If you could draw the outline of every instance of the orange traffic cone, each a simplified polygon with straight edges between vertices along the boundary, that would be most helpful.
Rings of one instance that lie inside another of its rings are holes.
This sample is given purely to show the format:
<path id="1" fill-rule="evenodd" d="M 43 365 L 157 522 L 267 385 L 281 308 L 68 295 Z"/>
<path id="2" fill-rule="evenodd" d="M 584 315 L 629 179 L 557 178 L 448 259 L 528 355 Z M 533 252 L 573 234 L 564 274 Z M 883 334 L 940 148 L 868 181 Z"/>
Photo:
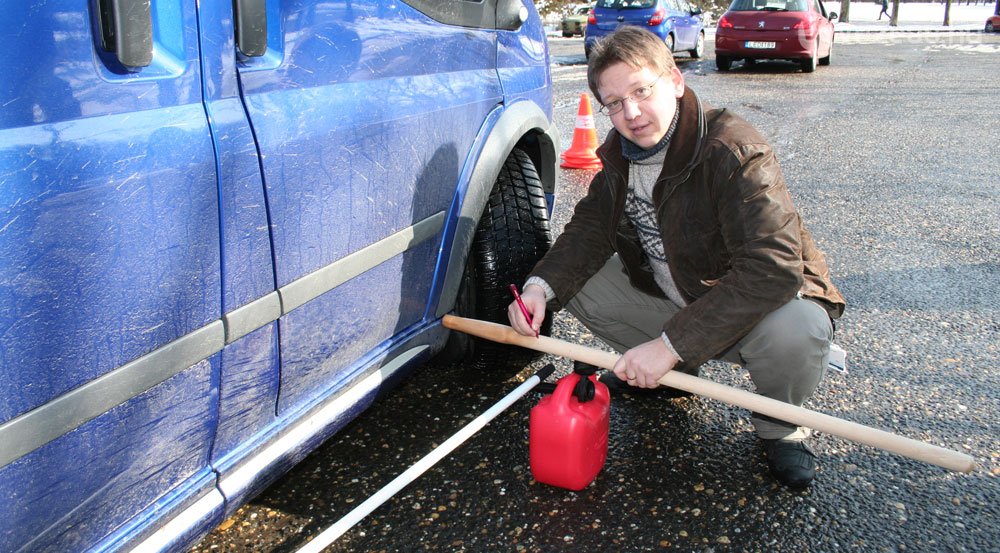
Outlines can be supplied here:
<path id="1" fill-rule="evenodd" d="M 571 147 L 563 153 L 561 167 L 576 169 L 602 169 L 601 160 L 596 156 L 595 151 L 598 145 L 598 141 L 591 104 L 587 94 L 582 92 Z"/>

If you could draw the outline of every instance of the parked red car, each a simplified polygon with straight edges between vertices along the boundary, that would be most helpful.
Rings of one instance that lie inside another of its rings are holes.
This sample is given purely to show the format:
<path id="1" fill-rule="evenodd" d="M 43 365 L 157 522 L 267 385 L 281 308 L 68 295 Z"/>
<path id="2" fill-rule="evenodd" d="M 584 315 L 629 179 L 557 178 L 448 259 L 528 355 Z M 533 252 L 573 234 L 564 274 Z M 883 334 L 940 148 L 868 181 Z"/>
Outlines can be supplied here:
<path id="1" fill-rule="evenodd" d="M 985 32 L 1000 32 L 1000 14 L 995 14 L 987 19 L 985 26 Z"/>
<path id="2" fill-rule="evenodd" d="M 743 59 L 748 65 L 759 59 L 783 59 L 798 62 L 804 72 L 813 72 L 817 65 L 829 65 L 834 41 L 834 21 L 837 17 L 836 12 L 827 12 L 821 0 L 734 0 L 725 14 L 719 19 L 715 41 L 716 61 L 717 68 L 721 71 L 729 70 L 734 60 Z"/>

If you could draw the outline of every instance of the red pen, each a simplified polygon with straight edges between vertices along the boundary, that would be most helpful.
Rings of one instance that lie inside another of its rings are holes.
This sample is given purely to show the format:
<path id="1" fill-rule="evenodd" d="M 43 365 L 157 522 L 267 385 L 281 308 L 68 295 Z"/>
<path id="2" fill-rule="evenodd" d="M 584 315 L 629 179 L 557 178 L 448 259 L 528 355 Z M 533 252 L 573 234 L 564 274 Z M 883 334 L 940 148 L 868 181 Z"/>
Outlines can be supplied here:
<path id="1" fill-rule="evenodd" d="M 532 325 L 532 318 L 528 311 L 521 298 L 516 284 L 510 284 L 509 287 L 522 313 L 527 321 L 529 325 Z M 536 337 L 539 337 L 539 333 L 536 329 L 535 334 Z"/>

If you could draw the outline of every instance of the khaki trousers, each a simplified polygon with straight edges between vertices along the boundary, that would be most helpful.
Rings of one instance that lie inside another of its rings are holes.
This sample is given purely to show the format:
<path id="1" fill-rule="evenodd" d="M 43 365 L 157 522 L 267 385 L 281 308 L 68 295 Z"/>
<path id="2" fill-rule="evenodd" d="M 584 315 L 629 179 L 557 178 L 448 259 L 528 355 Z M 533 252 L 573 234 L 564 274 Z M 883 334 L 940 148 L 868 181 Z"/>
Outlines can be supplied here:
<path id="1" fill-rule="evenodd" d="M 766 397 L 799 406 L 810 397 L 825 373 L 833 330 L 827 312 L 815 302 L 797 297 L 768 315 L 733 347 L 713 358 L 738 364 L 747 369 L 756 388 L 756 393 Z M 681 308 L 667 299 L 650 296 L 633 288 L 630 283 L 616 254 L 605 265 L 565 307 L 591 331 L 620 353 L 661 335 L 664 322 L 676 314 Z M 809 436 L 808 429 L 754 414 L 751 419 L 760 438 L 801 440 Z"/>

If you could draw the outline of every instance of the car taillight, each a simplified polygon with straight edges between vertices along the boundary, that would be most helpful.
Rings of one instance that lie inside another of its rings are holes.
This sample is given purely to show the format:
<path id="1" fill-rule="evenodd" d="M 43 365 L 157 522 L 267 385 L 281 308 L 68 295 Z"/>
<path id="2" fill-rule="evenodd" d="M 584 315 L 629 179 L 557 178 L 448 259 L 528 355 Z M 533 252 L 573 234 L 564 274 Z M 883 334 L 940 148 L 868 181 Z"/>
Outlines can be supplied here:
<path id="1" fill-rule="evenodd" d="M 665 8 L 659 7 L 654 13 L 650 19 L 648 23 L 649 26 L 654 26 L 659 25 L 663 22 L 665 18 L 666 12 Z"/>
<path id="2" fill-rule="evenodd" d="M 596 17 L 593 10 L 591 10 L 588 15 L 588 24 L 596 24 L 597 22 Z"/>
<path id="3" fill-rule="evenodd" d="M 733 28 L 734 26 L 732 22 L 724 15 L 718 22 L 718 27 L 721 28 Z"/>
<path id="4" fill-rule="evenodd" d="M 810 28 L 810 22 L 807 18 L 802 18 L 797 21 L 792 27 L 792 29 L 797 30 L 805 30 Z"/>

